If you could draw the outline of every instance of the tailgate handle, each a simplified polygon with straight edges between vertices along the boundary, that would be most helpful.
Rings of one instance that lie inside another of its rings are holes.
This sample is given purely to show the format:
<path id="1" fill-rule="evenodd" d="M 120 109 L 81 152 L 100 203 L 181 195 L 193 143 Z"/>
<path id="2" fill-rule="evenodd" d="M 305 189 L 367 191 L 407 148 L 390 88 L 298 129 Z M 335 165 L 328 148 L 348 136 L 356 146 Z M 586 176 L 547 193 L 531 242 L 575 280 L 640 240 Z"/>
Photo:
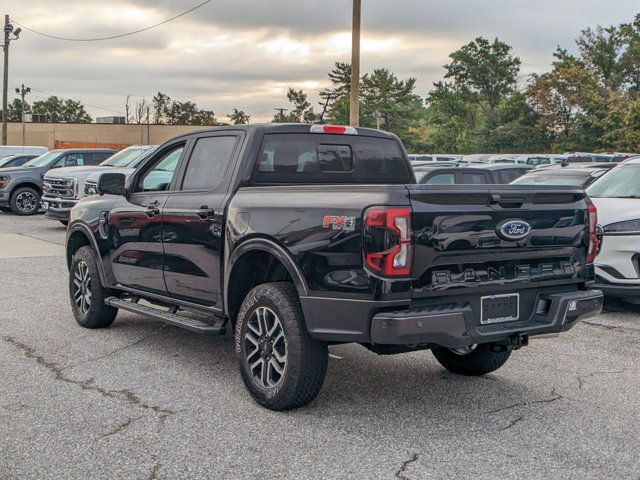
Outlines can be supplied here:
<path id="1" fill-rule="evenodd" d="M 498 194 L 491 194 L 490 197 L 490 202 L 489 200 L 490 205 L 499 205 L 504 208 L 518 208 L 522 206 L 525 200 L 525 197 L 503 197 Z"/>

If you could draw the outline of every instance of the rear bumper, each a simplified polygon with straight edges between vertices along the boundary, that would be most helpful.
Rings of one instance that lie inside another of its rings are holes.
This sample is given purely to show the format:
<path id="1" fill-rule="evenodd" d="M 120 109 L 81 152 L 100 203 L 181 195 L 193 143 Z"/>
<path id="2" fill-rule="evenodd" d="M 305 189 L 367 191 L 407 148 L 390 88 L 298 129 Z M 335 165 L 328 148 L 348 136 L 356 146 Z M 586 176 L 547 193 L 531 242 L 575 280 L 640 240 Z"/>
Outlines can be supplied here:
<path id="1" fill-rule="evenodd" d="M 640 280 L 636 280 L 636 283 L 615 283 L 609 282 L 598 275 L 594 288 L 602 291 L 605 296 L 618 297 L 640 297 Z"/>
<path id="2" fill-rule="evenodd" d="M 603 295 L 599 290 L 590 290 L 541 295 L 539 301 L 546 301 L 544 309 L 536 309 L 528 320 L 488 325 L 480 325 L 468 305 L 444 304 L 379 313 L 374 316 L 371 323 L 371 342 L 377 344 L 401 345 L 422 344 L 429 344 L 452 348 L 468 346 L 475 344 L 502 341 L 516 335 L 532 336 L 559 333 L 570 329 L 580 320 L 597 315 L 602 311 Z"/>

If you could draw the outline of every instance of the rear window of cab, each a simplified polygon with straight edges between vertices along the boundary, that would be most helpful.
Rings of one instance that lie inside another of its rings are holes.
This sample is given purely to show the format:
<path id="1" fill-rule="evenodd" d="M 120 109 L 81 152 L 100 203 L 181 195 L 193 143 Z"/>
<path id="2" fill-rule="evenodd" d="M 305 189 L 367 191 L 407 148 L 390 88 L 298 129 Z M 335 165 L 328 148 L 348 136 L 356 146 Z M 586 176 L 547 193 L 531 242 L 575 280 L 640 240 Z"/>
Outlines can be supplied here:
<path id="1" fill-rule="evenodd" d="M 278 184 L 323 183 L 341 184 L 360 183 L 385 184 L 406 184 L 412 182 L 412 174 L 399 143 L 393 139 L 348 135 L 312 134 L 266 134 L 253 173 L 253 180 L 258 183 Z"/>

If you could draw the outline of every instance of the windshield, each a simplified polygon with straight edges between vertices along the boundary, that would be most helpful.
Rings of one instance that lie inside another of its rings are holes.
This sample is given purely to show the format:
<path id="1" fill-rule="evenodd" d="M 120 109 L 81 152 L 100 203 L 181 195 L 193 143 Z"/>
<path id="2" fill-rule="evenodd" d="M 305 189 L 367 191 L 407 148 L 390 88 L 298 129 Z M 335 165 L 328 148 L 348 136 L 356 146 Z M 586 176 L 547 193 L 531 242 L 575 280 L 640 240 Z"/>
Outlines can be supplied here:
<path id="1" fill-rule="evenodd" d="M 525 175 L 511 182 L 511 184 L 524 185 L 540 185 L 563 186 L 582 186 L 589 177 L 582 175 L 564 175 L 560 176 L 548 175 Z"/>
<path id="2" fill-rule="evenodd" d="M 640 164 L 630 164 L 621 166 L 609 171 L 608 173 L 597 180 L 587 189 L 587 193 L 593 197 L 616 198 L 640 198 Z"/>
<path id="3" fill-rule="evenodd" d="M 15 157 L 13 156 L 5 156 L 7 157 L 0 158 L 0 167 L 2 167 L 9 166 Z"/>
<path id="4" fill-rule="evenodd" d="M 149 149 L 144 149 L 137 147 L 130 147 L 113 155 L 106 160 L 100 164 L 100 166 L 113 167 L 124 167 L 128 166 L 143 155 Z"/>
<path id="5" fill-rule="evenodd" d="M 24 164 L 25 167 L 41 167 L 49 165 L 52 161 L 59 157 L 63 150 L 53 150 L 44 154 L 29 161 Z"/>

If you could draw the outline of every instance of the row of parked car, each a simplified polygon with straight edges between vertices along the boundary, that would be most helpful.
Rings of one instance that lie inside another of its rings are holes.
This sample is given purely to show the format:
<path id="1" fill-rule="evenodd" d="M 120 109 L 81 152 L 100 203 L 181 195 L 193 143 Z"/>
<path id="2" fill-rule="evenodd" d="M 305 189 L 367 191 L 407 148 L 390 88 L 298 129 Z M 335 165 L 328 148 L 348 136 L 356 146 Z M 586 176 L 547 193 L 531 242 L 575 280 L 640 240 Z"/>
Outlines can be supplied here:
<path id="1" fill-rule="evenodd" d="M 147 154 L 152 152 L 156 147 L 147 145 L 135 145 L 118 152 L 111 149 L 64 149 L 48 151 L 40 156 L 30 153 L 21 153 L 0 158 L 0 210 L 10 211 L 18 215 L 33 215 L 43 208 L 47 217 L 57 220 L 66 225 L 68 221 L 70 209 L 84 196 L 94 194 L 99 176 L 106 171 L 129 174 L 142 162 Z"/>

